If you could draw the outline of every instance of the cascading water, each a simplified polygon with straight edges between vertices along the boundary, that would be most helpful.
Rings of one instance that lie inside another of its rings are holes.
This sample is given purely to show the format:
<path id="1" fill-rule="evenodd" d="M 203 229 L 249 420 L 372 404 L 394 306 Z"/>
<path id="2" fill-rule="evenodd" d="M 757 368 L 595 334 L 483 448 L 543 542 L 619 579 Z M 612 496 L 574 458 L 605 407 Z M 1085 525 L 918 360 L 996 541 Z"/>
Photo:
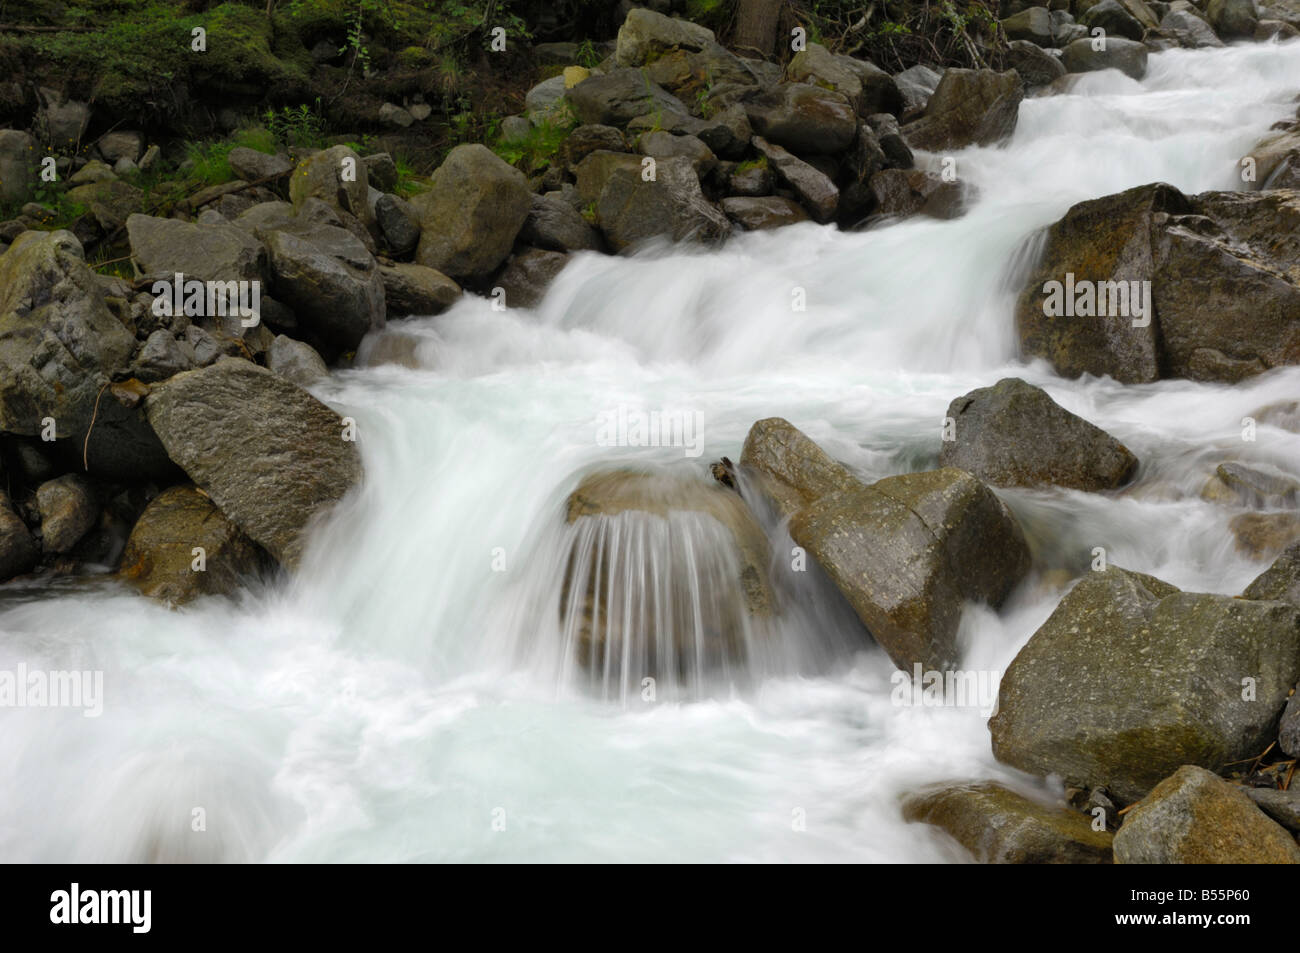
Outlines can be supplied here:
<path id="1" fill-rule="evenodd" d="M 635 656 L 606 651 L 594 673 L 577 655 L 597 624 L 624 644 L 678 653 L 681 618 L 689 617 L 691 647 L 734 614 L 736 556 L 715 517 L 686 513 L 655 521 L 624 514 L 566 523 L 566 499 L 590 472 L 657 467 L 707 486 L 707 461 L 737 452 L 754 420 L 783 415 L 867 480 L 934 465 L 947 402 L 1009 374 L 1026 378 L 1127 444 L 1142 461 L 1138 483 L 1118 496 L 1054 490 L 1003 493 L 1028 532 L 1040 571 L 998 613 L 972 607 L 960 631 L 965 668 L 1001 671 L 1057 603 L 1067 579 L 1102 544 L 1113 562 L 1194 590 L 1236 593 L 1263 568 L 1234 551 L 1227 524 L 1236 511 L 1197 496 L 1212 468 L 1225 458 L 1291 463 L 1300 458 L 1300 436 L 1262 423 L 1255 444 L 1240 441 L 1240 418 L 1300 393 L 1300 368 L 1279 370 L 1231 388 L 1176 380 L 1141 386 L 1057 378 L 1042 364 L 1017 364 L 1009 274 L 1034 233 L 1078 201 L 1161 179 L 1186 192 L 1239 186 L 1237 161 L 1276 119 L 1293 114 L 1300 83 L 1300 42 L 1155 54 L 1142 83 L 1111 71 L 1083 76 L 1069 94 L 1026 101 L 1010 144 L 958 154 L 958 175 L 978 191 L 968 215 L 951 222 L 912 221 L 858 234 L 806 225 L 738 237 L 719 251 L 662 247 L 631 259 L 577 256 L 536 309 L 498 313 L 477 299 L 400 329 L 417 339 L 414 369 L 389 365 L 334 375 L 317 393 L 357 421 L 368 482 L 315 536 L 294 580 L 171 613 L 107 580 L 0 589 L 0 665 L 104 671 L 104 712 L 7 709 L 0 734 L 0 856 L 7 860 L 960 860 L 929 827 L 902 822 L 897 796 L 929 780 L 990 777 L 1026 784 L 992 760 L 984 710 L 893 705 L 888 659 L 861 641 L 851 615 L 778 572 L 790 542 L 772 525 L 772 594 L 781 611 L 726 643 L 725 665 L 671 663 L 682 687 L 642 700 Z M 617 408 L 689 408 L 703 420 L 704 452 L 599 444 L 594 421 Z M 591 612 L 587 600 L 615 575 L 623 581 Z M 803 289 L 807 311 L 791 311 L 792 290 Z M 190 829 L 201 807 L 207 830 Z"/>

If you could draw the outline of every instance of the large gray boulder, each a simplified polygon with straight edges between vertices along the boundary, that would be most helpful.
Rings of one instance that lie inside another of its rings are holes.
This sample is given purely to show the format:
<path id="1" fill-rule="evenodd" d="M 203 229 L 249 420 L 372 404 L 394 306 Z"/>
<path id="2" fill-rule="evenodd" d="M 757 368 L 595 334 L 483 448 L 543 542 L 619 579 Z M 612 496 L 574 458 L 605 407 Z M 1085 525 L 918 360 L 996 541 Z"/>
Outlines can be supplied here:
<path id="1" fill-rule="evenodd" d="M 807 83 L 784 83 L 755 95 L 744 103 L 748 118 L 755 132 L 767 140 L 801 155 L 836 154 L 843 152 L 852 142 L 857 130 L 857 116 L 854 107 L 843 94 Z"/>
<path id="2" fill-rule="evenodd" d="M 299 565 L 309 528 L 362 479 L 361 457 L 338 415 L 299 387 L 267 370 L 240 359 L 224 359 L 209 367 L 180 374 L 153 388 L 144 402 L 148 419 L 174 461 L 239 528 L 291 571 Z"/>
<path id="3" fill-rule="evenodd" d="M 874 484 L 841 490 L 820 497 L 795 514 L 790 522 L 791 538 L 811 555 L 843 593 L 867 629 L 899 668 L 910 670 L 916 663 L 935 670 L 959 661 L 956 633 L 967 600 L 998 606 L 1028 571 L 1030 558 L 1023 534 L 1012 515 L 990 490 L 964 470 L 946 469 L 889 477 Z"/>
<path id="4" fill-rule="evenodd" d="M 167 488 L 150 502 L 132 529 L 121 558 L 120 576 L 148 597 L 169 605 L 183 605 L 202 595 L 236 593 L 245 579 L 257 574 L 268 560 L 258 546 L 219 510 L 207 495 L 189 484 Z"/>
<path id="5" fill-rule="evenodd" d="M 947 414 L 954 439 L 943 441 L 940 464 L 964 469 L 992 485 L 1028 487 L 1054 485 L 1083 490 L 1111 490 L 1131 480 L 1139 462 L 1127 448 L 1104 431 L 1061 407 L 1045 391 L 1017 378 L 1006 378 L 991 387 L 977 389 L 951 402 Z"/>
<path id="6" fill-rule="evenodd" d="M 422 232 L 416 255 L 416 262 L 444 273 L 461 282 L 485 279 L 506 259 L 532 206 L 532 194 L 522 173 L 479 144 L 468 144 L 455 147 L 432 176 L 430 190 L 415 197 L 411 203 L 420 215 Z"/>
<path id="7" fill-rule="evenodd" d="M 902 804 L 904 818 L 911 822 L 922 822 L 938 826 L 969 851 L 977 862 L 1008 864 L 1079 863 L 1103 864 L 1111 862 L 1113 834 L 1093 829 L 1090 816 L 1061 806 L 1043 805 L 994 782 L 976 783 L 942 783 L 929 786 L 906 797 Z"/>
<path id="8" fill-rule="evenodd" d="M 1105 40 L 1105 48 L 1101 50 L 1095 49 L 1093 38 L 1087 37 L 1074 40 L 1064 47 L 1062 61 L 1068 73 L 1079 73 L 1114 68 L 1137 80 L 1143 79 L 1147 68 L 1148 49 L 1143 43 L 1118 37 L 1107 36 Z"/>
<path id="9" fill-rule="evenodd" d="M 565 96 L 579 123 L 622 126 L 639 116 L 661 113 L 689 114 L 689 109 L 678 99 L 650 79 L 641 68 L 618 68 L 604 74 L 593 74 L 566 91 Z"/>
<path id="10" fill-rule="evenodd" d="M 46 418 L 53 419 L 56 437 L 76 447 L 93 475 L 132 480 L 164 476 L 172 470 L 165 454 L 139 411 L 118 401 L 109 383 L 128 372 L 136 345 L 134 335 L 108 310 L 99 281 L 86 265 L 79 241 L 68 231 L 43 232 L 31 231 L 21 234 L 0 258 L 0 431 L 34 437 L 46 430 Z"/>
<path id="11" fill-rule="evenodd" d="M 392 251 L 398 255 L 407 255 L 415 249 L 420 239 L 421 231 L 419 214 L 411 204 L 397 195 L 385 193 L 376 198 L 374 210 L 380 233 Z"/>
<path id="12" fill-rule="evenodd" d="M 1293 265 L 1300 247 L 1300 193 L 1284 190 L 1261 192 L 1211 192 L 1189 197 L 1159 182 L 1077 205 L 1050 228 L 1037 272 L 1019 297 L 1016 312 L 1023 353 L 1046 358 L 1064 375 L 1107 374 L 1126 384 L 1168 377 L 1233 382 L 1300 359 L 1300 277 Z M 1151 315 L 1136 315 L 1132 293 L 1125 308 L 1123 292 L 1150 290 Z M 1075 315 L 1051 314 L 1054 291 L 1060 304 L 1066 300 L 1070 280 L 1075 288 Z M 1103 285 L 1107 293 L 1108 313 L 1096 314 Z M 1085 286 L 1093 288 L 1092 305 L 1083 308 Z"/>
<path id="13" fill-rule="evenodd" d="M 1152 577 L 1112 567 L 1083 577 L 1025 645 L 1002 678 L 997 712 L 990 720 L 994 753 L 1000 760 L 1036 775 L 1059 774 L 1069 785 L 1089 788 L 1104 787 L 1122 804 L 1137 800 L 1182 764 L 1195 764 L 1217 771 L 1233 761 L 1258 755 L 1274 740 L 1277 722 L 1289 691 L 1300 675 L 1300 609 L 1278 601 L 1248 601 L 1219 595 L 1186 593 Z"/>
<path id="14" fill-rule="evenodd" d="M 301 387 L 309 387 L 328 377 L 328 368 L 323 359 L 310 345 L 293 339 L 281 334 L 275 336 L 266 356 L 266 365 L 269 370 L 287 379 Z"/>
<path id="15" fill-rule="evenodd" d="M 236 147 L 229 152 L 227 159 L 231 169 L 239 178 L 250 182 L 272 180 L 288 175 L 294 168 L 288 157 L 283 155 L 272 155 L 245 147 Z M 369 163 L 363 163 L 370 169 Z"/>
<path id="16" fill-rule="evenodd" d="M 707 243 L 719 242 L 730 234 L 731 224 L 725 216 L 705 199 L 691 161 L 683 156 L 656 161 L 654 180 L 646 182 L 640 161 L 634 158 L 634 166 L 620 165 L 612 168 L 596 200 L 596 217 L 600 229 L 611 248 L 617 251 L 629 250 L 653 238 L 668 238 L 674 241 L 692 240 Z M 599 153 L 584 159 L 584 166 L 598 158 Z"/>
<path id="17" fill-rule="evenodd" d="M 1029 41 L 1041 47 L 1049 47 L 1053 45 L 1053 29 L 1049 10 L 1044 6 L 1032 6 L 1018 12 L 1000 21 L 1002 29 L 1009 41 Z"/>
<path id="18" fill-rule="evenodd" d="M 1127 864 L 1300 864 L 1300 847 L 1289 833 L 1262 812 L 1242 789 L 1195 765 L 1184 765 L 1159 784 L 1129 812 L 1114 839 L 1115 862 Z"/>

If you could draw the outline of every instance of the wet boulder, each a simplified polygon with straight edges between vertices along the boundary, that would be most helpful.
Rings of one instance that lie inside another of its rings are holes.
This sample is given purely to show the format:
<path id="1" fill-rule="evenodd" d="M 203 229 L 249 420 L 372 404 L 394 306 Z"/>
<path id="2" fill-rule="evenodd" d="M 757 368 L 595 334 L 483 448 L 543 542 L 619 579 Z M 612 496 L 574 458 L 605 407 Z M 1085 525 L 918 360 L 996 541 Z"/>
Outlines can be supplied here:
<path id="1" fill-rule="evenodd" d="M 1051 485 L 1093 491 L 1117 488 L 1132 479 L 1139 461 L 1127 448 L 1104 431 L 1061 407 L 1043 390 L 1017 378 L 1007 378 L 990 387 L 980 388 L 955 400 L 949 405 L 945 426 L 950 420 L 952 440 L 944 440 L 939 458 L 942 465 L 961 468 L 992 485 L 1029 487 Z"/>
<path id="2" fill-rule="evenodd" d="M 760 489 L 772 500 L 783 515 L 789 516 L 821 497 L 840 490 L 854 489 L 862 484 L 849 468 L 829 456 L 820 446 L 787 420 L 775 416 L 758 421 L 751 427 L 743 446 L 739 465 L 759 483 Z"/>
<path id="3" fill-rule="evenodd" d="M 1255 0 L 1208 0 L 1204 8 L 1207 19 L 1217 35 L 1225 40 L 1242 39 L 1254 39 L 1259 13 Z"/>
<path id="4" fill-rule="evenodd" d="M 768 572 L 770 553 L 763 529 L 738 494 L 710 482 L 665 471 L 610 470 L 589 474 L 567 498 L 565 520 L 571 529 L 562 558 L 561 623 L 580 664 L 597 673 L 629 667 L 637 676 L 674 677 L 703 666 L 743 665 L 761 623 L 774 612 L 774 596 Z"/>
<path id="5" fill-rule="evenodd" d="M 1300 849 L 1294 837 L 1260 810 L 1242 789 L 1195 765 L 1184 765 L 1163 781 L 1129 812 L 1114 839 L 1115 862 L 1129 864 L 1300 864 Z"/>
<path id="6" fill-rule="evenodd" d="M 958 661 L 956 634 L 966 601 L 998 606 L 1029 570 L 1030 558 L 1024 536 L 1014 517 L 989 489 L 965 471 L 947 468 L 886 478 L 868 486 L 860 485 L 819 497 L 791 517 L 790 536 L 814 558 L 847 599 L 866 628 L 899 668 L 910 670 L 916 663 L 935 670 Z"/>
<path id="7" fill-rule="evenodd" d="M 245 580 L 259 573 L 268 561 L 259 547 L 219 510 L 209 497 L 192 485 L 179 485 L 164 490 L 148 504 L 132 529 L 123 552 L 119 571 L 122 578 L 146 596 L 169 605 L 184 605 L 203 595 L 237 593 Z"/>
<path id="8" fill-rule="evenodd" d="M 1277 722 L 1292 686 L 1300 675 L 1300 609 L 1278 601 L 1251 601 L 1216 595 L 1184 592 L 1155 578 L 1111 566 L 1082 578 L 1018 654 L 1002 678 L 997 712 L 990 720 L 994 754 L 999 760 L 1036 775 L 1060 775 L 1070 786 L 1106 788 L 1121 804 L 1135 801 L 1184 763 L 1215 770 L 1263 751 L 1274 739 Z"/>
<path id="9" fill-rule="evenodd" d="M 597 232 L 572 205 L 556 195 L 533 195 L 531 208 L 519 235 L 521 241 L 534 246 L 560 252 L 587 250 L 598 250 L 601 246 L 600 236 Z"/>
<path id="10" fill-rule="evenodd" d="M 908 821 L 932 824 L 943 830 L 969 851 L 977 862 L 1007 864 L 1079 863 L 1103 864 L 1111 862 L 1113 834 L 1093 829 L 1090 816 L 1065 807 L 1039 803 L 994 782 L 977 783 L 940 783 L 910 794 L 903 800 L 903 816 Z"/>
<path id="11" fill-rule="evenodd" d="M 1048 229 L 1038 268 L 1017 301 L 1016 318 L 1024 356 L 1046 358 L 1063 376 L 1108 375 L 1128 384 L 1172 377 L 1229 382 L 1258 374 L 1271 367 L 1300 363 L 1300 271 L 1294 264 L 1300 243 L 1300 193 L 1281 190 L 1260 193 L 1212 192 L 1190 197 L 1160 183 L 1077 204 Z"/>

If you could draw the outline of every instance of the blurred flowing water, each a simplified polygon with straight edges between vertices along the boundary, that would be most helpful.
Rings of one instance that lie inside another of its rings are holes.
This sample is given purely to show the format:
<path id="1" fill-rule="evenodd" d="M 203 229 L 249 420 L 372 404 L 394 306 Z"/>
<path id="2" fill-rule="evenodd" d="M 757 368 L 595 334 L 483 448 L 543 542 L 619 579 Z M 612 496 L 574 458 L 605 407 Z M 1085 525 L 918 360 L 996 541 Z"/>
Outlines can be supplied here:
<path id="1" fill-rule="evenodd" d="M 0 709 L 0 858 L 5 860 L 530 861 L 960 861 L 934 830 L 900 820 L 898 795 L 929 780 L 987 777 L 1028 784 L 992 761 L 984 711 L 892 705 L 889 663 L 833 599 L 799 597 L 775 620 L 770 649 L 647 703 L 621 679 L 590 685 L 577 675 L 556 588 L 565 553 L 604 532 L 564 524 L 565 498 L 584 474 L 604 465 L 652 466 L 708 481 L 707 462 L 738 451 L 754 420 L 783 415 L 867 480 L 935 465 L 948 401 L 1009 374 L 1024 377 L 1125 442 L 1143 461 L 1137 486 L 1115 495 L 1055 491 L 1003 493 L 1027 529 L 1040 568 L 998 613 L 972 606 L 961 627 L 965 669 L 1002 671 L 1101 545 L 1113 562 L 1194 590 L 1236 593 L 1264 567 L 1235 553 L 1227 523 L 1238 510 L 1200 501 L 1198 491 L 1221 459 L 1300 461 L 1300 436 L 1262 424 L 1255 443 L 1240 440 L 1241 417 L 1300 393 L 1300 368 L 1277 371 L 1233 388 L 1178 381 L 1124 388 L 1108 380 L 1061 381 L 1045 365 L 1018 362 L 1012 315 L 1016 262 L 1030 236 L 1078 201 L 1161 179 L 1187 192 L 1238 186 L 1238 160 L 1274 121 L 1293 114 L 1300 85 L 1300 42 L 1156 54 L 1142 83 L 1113 72 L 1085 75 L 1068 95 L 1026 101 L 1009 145 L 959 153 L 957 174 L 980 190 L 975 207 L 955 222 L 915 221 L 857 234 L 809 225 L 740 236 L 718 251 L 659 248 L 629 259 L 578 255 L 536 309 L 494 312 L 479 298 L 400 329 L 418 338 L 418 369 L 389 365 L 336 374 L 316 393 L 357 420 L 368 481 L 316 535 L 297 578 L 168 612 L 109 580 L 0 588 L 0 667 L 103 670 L 104 715 L 41 709 Z M 597 440 L 597 419 L 619 407 L 645 411 L 677 408 L 701 415 L 705 455 L 691 458 L 679 447 L 607 447 Z M 696 546 L 702 587 L 729 566 L 699 521 L 650 547 L 669 563 Z M 626 579 L 657 586 L 624 542 Z M 791 311 L 793 288 L 805 289 L 807 311 Z M 203 809 L 207 831 L 191 830 L 196 809 Z"/>

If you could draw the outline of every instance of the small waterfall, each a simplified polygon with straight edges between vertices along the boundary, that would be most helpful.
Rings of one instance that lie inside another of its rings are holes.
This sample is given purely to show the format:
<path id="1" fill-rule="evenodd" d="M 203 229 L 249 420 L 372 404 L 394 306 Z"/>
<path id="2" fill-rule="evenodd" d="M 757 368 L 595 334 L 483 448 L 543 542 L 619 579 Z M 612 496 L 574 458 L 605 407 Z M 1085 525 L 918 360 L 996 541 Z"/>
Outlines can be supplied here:
<path id="1" fill-rule="evenodd" d="M 626 511 L 580 517 L 566 527 L 560 602 L 562 652 L 571 679 L 581 667 L 604 698 L 626 702 L 654 681 L 654 690 L 675 697 L 701 691 L 707 682 L 734 683 L 752 678 L 767 644 L 776 636 L 768 621 L 771 609 L 768 587 L 758 578 L 764 567 L 745 565 L 732 532 L 712 516 L 701 512 L 671 511 L 665 514 Z"/>

